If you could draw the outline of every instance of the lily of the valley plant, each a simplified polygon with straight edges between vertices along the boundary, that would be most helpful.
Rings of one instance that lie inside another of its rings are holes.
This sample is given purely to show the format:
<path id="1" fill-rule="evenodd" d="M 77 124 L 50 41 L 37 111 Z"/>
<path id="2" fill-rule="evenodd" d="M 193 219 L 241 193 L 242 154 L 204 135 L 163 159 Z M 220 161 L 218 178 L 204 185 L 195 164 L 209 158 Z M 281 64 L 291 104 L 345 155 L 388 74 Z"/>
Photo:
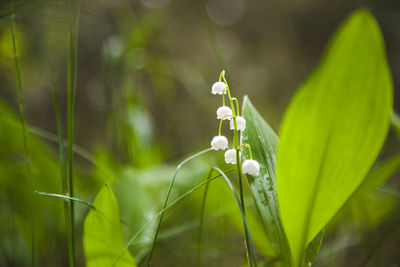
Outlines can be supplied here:
<path id="1" fill-rule="evenodd" d="M 224 150 L 228 148 L 228 139 L 224 136 L 221 135 L 221 130 L 223 121 L 228 120 L 230 124 L 230 129 L 233 130 L 233 139 L 231 149 L 228 149 L 225 153 L 225 162 L 228 164 L 236 164 L 240 167 L 241 159 L 241 149 L 246 148 L 249 150 L 250 159 L 244 161 L 239 169 L 243 174 L 258 175 L 260 170 L 260 166 L 258 162 L 252 159 L 251 149 L 250 145 L 241 143 L 240 133 L 246 128 L 246 120 L 240 115 L 239 106 L 237 98 L 231 96 L 229 86 L 225 78 L 225 71 L 223 70 L 220 75 L 219 81 L 214 83 L 211 90 L 212 94 L 217 95 L 217 94 L 222 95 L 222 106 L 217 109 L 217 117 L 220 121 L 219 131 L 218 136 L 216 136 L 212 139 L 211 144 L 212 149 L 217 150 Z M 228 96 L 230 107 L 225 106 L 225 95 Z"/>

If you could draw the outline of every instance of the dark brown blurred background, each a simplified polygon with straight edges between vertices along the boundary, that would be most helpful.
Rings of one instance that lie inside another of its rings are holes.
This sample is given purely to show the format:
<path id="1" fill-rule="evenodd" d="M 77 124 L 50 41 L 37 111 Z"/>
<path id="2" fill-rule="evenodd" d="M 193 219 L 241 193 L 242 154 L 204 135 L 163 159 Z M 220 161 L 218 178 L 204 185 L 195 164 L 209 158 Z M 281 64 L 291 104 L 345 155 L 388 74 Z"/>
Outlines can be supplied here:
<path id="1" fill-rule="evenodd" d="M 315 67 L 330 37 L 338 26 L 351 12 L 360 7 L 368 7 L 379 21 L 386 42 L 388 58 L 396 89 L 400 78 L 400 1 L 287 1 L 204 0 L 200 1 L 165 0 L 119 1 L 82 1 L 82 7 L 79 38 L 79 67 L 76 109 L 76 142 L 91 150 L 99 145 L 114 149 L 116 157 L 126 161 L 136 148 L 128 144 L 125 152 L 116 142 L 123 143 L 132 130 L 139 140 L 143 135 L 149 144 L 140 143 L 145 150 L 151 147 L 159 152 L 160 158 L 173 160 L 202 147 L 208 146 L 210 137 L 216 132 L 215 109 L 220 99 L 210 94 L 210 87 L 217 78 L 221 69 L 225 69 L 234 94 L 241 99 L 247 93 L 267 121 L 278 131 L 281 117 L 292 95 Z M 23 8 L 16 14 L 18 31 L 20 38 L 22 75 L 29 123 L 55 133 L 55 121 L 48 77 L 54 79 L 62 101 L 66 99 L 66 41 L 68 23 L 66 1 L 40 1 L 34 5 Z M 10 43 L 9 20 L 5 15 L 0 22 L 1 45 L 0 68 L 1 97 L 17 111 L 17 103 L 14 73 Z M 399 103 L 396 90 L 395 105 Z M 127 128 L 139 129 L 121 129 L 121 123 Z"/>
<path id="2" fill-rule="evenodd" d="M 244 95 L 248 96 L 267 122 L 278 132 L 281 119 L 291 97 L 316 66 L 331 36 L 346 17 L 360 7 L 367 7 L 378 20 L 385 39 L 389 64 L 392 72 L 395 91 L 395 110 L 399 110 L 400 56 L 400 0 L 346 0 L 328 1 L 306 0 L 257 1 L 239 0 L 83 0 L 81 6 L 78 58 L 78 78 L 75 113 L 75 143 L 86 149 L 115 177 L 136 176 L 135 170 L 149 171 L 148 176 L 159 177 L 166 173 L 171 174 L 178 160 L 209 146 L 212 137 L 218 133 L 218 123 L 215 112 L 222 99 L 211 94 L 211 85 L 217 80 L 221 70 L 225 68 L 232 94 L 242 100 Z M 56 134 L 56 121 L 49 80 L 54 80 L 60 102 L 65 131 L 66 127 L 68 0 L 15 0 L 17 38 L 20 54 L 27 123 L 50 133 Z M 399 266 L 399 198 L 382 192 L 382 196 L 355 203 L 356 209 L 348 209 L 339 215 L 328 230 L 316 266 L 353 266 L 374 253 L 378 255 L 368 266 Z M 18 199 L 23 161 L 9 152 L 13 147 L 7 125 L 0 128 L 0 175 L 0 212 L 0 234 L 6 236 L 1 243 L 0 264 L 8 261 L 8 266 L 29 266 L 29 247 L 15 221 L 21 220 L 18 208 L 25 209 L 30 199 Z M 6 0 L 0 0 L 0 99 L 18 115 L 18 102 L 10 27 L 10 3 Z M 43 210 L 50 235 L 45 231 L 42 238 L 48 241 L 41 253 L 43 266 L 67 266 L 67 252 L 62 219 L 62 206 L 53 206 L 53 213 Z M 231 266 L 241 260 L 242 237 L 237 229 L 223 231 L 225 223 L 209 230 L 217 243 L 224 238 L 231 247 L 209 251 L 209 261 L 217 266 Z M 92 200 L 104 182 L 96 167 L 78 153 L 75 157 L 77 165 L 77 196 L 88 201 Z M 57 162 L 56 144 L 40 139 L 51 153 L 43 153 L 49 160 L 37 167 L 40 178 L 44 175 L 53 185 L 42 189 L 57 193 L 59 189 Z M 157 263 L 172 266 L 177 262 L 187 267 L 195 254 L 187 256 L 173 249 L 186 246 L 178 242 L 176 247 L 163 244 Z M 167 184 L 165 180 L 153 189 L 149 202 L 153 212 L 158 211 Z M 88 209 L 77 210 L 78 262 L 80 267 L 84 263 L 81 240 L 83 220 Z M 392 130 L 381 154 L 382 158 L 396 153 L 400 146 Z M 198 219 L 198 214 L 185 206 L 179 208 L 175 220 L 179 224 L 185 216 Z M 171 164 L 167 172 L 163 169 L 155 175 L 150 167 L 166 163 Z M 16 150 L 22 155 L 22 138 L 14 139 Z M 399 180 L 392 179 L 389 185 L 399 189 Z M 192 241 L 195 234 L 182 237 L 182 241 Z M 9 242 L 19 248 L 21 252 L 15 252 Z M 54 203 L 46 199 L 42 201 L 50 206 Z M 126 174 L 126 168 L 133 173 Z"/>

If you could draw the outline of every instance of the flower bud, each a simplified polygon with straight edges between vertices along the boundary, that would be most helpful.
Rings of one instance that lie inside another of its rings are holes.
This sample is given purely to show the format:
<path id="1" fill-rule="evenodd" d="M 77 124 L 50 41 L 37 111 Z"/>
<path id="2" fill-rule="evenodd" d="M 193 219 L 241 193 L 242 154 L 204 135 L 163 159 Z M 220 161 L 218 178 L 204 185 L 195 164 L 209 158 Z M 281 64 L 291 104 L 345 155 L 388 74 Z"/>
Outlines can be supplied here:
<path id="1" fill-rule="evenodd" d="M 218 94 L 222 95 L 223 94 L 226 87 L 227 87 L 225 83 L 223 82 L 215 82 L 212 87 L 212 91 L 211 91 L 214 95 Z"/>
<path id="2" fill-rule="evenodd" d="M 224 136 L 216 136 L 212 139 L 211 144 L 212 149 L 217 150 L 222 149 L 220 150 L 225 150 L 228 146 L 228 141 L 226 137 Z"/>
<path id="3" fill-rule="evenodd" d="M 246 127 L 246 121 L 243 117 L 239 116 L 237 116 L 236 119 L 237 126 L 237 130 L 240 131 L 240 130 L 243 131 Z M 233 118 L 230 122 L 230 129 L 233 130 L 234 130 L 234 122 Z"/>
<path id="4" fill-rule="evenodd" d="M 259 163 L 257 161 L 253 160 L 245 160 L 242 165 L 242 170 L 243 174 L 255 175 L 259 175 L 260 167 Z"/>
<path id="5" fill-rule="evenodd" d="M 217 119 L 221 119 L 224 118 L 224 120 L 229 120 L 233 117 L 231 117 L 227 115 L 231 115 L 233 114 L 231 109 L 229 107 L 225 106 L 222 106 L 217 109 Z M 225 118 L 223 117 L 226 116 Z"/>
<path id="6" fill-rule="evenodd" d="M 228 164 L 236 164 L 237 162 L 236 154 L 236 150 L 234 149 L 230 149 L 226 151 L 224 157 L 225 155 L 225 162 Z M 241 153 L 239 151 L 239 157 L 241 157 Z"/>

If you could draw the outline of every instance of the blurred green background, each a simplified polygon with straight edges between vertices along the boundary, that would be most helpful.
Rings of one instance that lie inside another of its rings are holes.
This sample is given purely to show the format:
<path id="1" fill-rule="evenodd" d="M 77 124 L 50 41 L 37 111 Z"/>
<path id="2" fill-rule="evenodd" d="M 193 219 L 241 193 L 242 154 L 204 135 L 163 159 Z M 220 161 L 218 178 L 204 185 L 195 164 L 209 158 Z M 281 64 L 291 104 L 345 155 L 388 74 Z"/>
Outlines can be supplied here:
<path id="1" fill-rule="evenodd" d="M 215 113 L 221 99 L 210 94 L 211 87 L 222 69 L 226 69 L 232 92 L 240 101 L 246 93 L 269 124 L 278 132 L 281 117 L 293 94 L 316 65 L 330 37 L 341 22 L 356 8 L 366 6 L 378 18 L 386 43 L 387 55 L 394 81 L 396 110 L 399 104 L 400 60 L 400 2 L 394 0 L 346 1 L 285 0 L 280 1 L 210 0 L 189 1 L 179 0 L 129 0 L 104 1 L 82 0 L 79 35 L 77 94 L 75 112 L 75 197 L 91 202 L 104 183 L 111 184 L 119 202 L 126 240 L 159 210 L 176 165 L 183 158 L 209 146 L 209 142 L 219 129 Z M 33 186 L 26 177 L 22 138 L 18 115 L 18 102 L 10 27 L 10 5 L 7 0 L 0 2 L 0 253 L 0 266 L 30 266 L 29 212 L 33 210 L 38 221 L 37 236 L 39 266 L 69 266 L 61 200 L 35 194 L 32 208 L 32 191 L 60 193 L 60 173 L 57 155 L 56 121 L 49 79 L 53 79 L 60 99 L 62 118 L 66 129 L 66 71 L 68 16 L 68 1 L 48 0 L 17 0 L 16 5 L 16 31 L 19 50 L 27 119 L 30 129 L 28 144 L 32 159 Z M 400 231 L 399 178 L 394 176 L 385 186 L 347 206 L 329 226 L 315 266 L 400 266 Z M 209 266 L 240 266 L 245 263 L 240 215 L 224 184 L 219 181 L 211 186 L 207 209 L 210 220 L 206 225 L 203 263 Z M 198 220 L 202 194 L 201 189 L 168 212 L 154 261 L 154 266 L 191 266 L 196 262 Z M 174 196 L 184 193 L 205 177 L 210 166 L 227 166 L 217 159 L 220 153 L 213 152 L 190 164 L 178 177 Z M 88 211 L 88 206 L 76 204 L 76 226 L 78 266 L 84 266 L 82 243 L 83 220 Z M 139 264 L 145 256 L 154 229 L 153 225 L 131 250 Z M 380 158 L 388 158 L 400 150 L 400 143 L 395 131 L 391 131 Z M 260 239 L 255 241 L 259 254 L 268 255 L 270 249 L 255 218 L 252 230 Z M 249 194 L 248 209 L 254 208 Z M 226 193 L 226 198 L 221 200 L 221 191 Z M 254 209 L 250 216 L 258 217 Z"/>

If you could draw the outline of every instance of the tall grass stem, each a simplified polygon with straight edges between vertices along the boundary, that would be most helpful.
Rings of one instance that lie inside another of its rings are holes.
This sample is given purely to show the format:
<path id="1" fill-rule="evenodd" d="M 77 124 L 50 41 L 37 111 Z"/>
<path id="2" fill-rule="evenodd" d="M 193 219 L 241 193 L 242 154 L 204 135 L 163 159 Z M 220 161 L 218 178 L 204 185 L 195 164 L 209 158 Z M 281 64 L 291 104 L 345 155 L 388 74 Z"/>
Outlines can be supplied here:
<path id="1" fill-rule="evenodd" d="M 169 185 L 169 186 L 165 200 L 163 206 L 163 210 L 165 209 L 168 203 L 169 197 L 177 175 L 179 171 L 182 167 L 184 165 L 188 162 L 198 157 L 203 154 L 208 152 L 211 151 L 211 148 L 207 148 L 191 156 L 190 156 L 184 160 L 178 165 L 176 169 L 173 177 Z M 154 252 L 158 236 L 164 213 L 164 211 L 163 211 L 160 216 L 157 227 L 154 237 L 149 257 L 148 264 L 147 266 L 151 266 L 152 257 Z"/>
<path id="2" fill-rule="evenodd" d="M 199 232 L 198 241 L 198 249 L 197 262 L 197 266 L 200 267 L 201 265 L 201 257 L 203 245 L 203 235 L 204 223 L 205 211 L 206 201 L 208 194 L 209 183 L 207 183 L 205 188 L 204 190 L 203 197 L 201 205 L 200 218 Z M 208 175 L 207 180 L 209 180 L 212 174 L 212 170 L 211 170 Z"/>
<path id="3" fill-rule="evenodd" d="M 53 81 L 50 78 L 50 82 L 53 99 L 54 106 L 56 117 L 57 131 L 58 139 L 59 155 L 59 159 L 61 174 L 61 190 L 64 195 L 69 195 L 69 187 L 67 179 L 67 169 L 64 149 L 63 140 L 63 136 L 62 123 L 59 106 L 59 102 Z M 73 242 L 74 241 L 73 226 L 72 228 L 73 220 L 71 214 L 71 199 L 67 198 L 64 201 L 64 213 L 65 225 L 67 234 L 68 242 L 68 247 L 69 263 L 70 267 L 75 267 L 75 252 Z"/>
<path id="4" fill-rule="evenodd" d="M 28 147 L 27 138 L 27 127 L 25 111 L 24 106 L 24 98 L 23 91 L 22 80 L 19 62 L 19 55 L 15 31 L 15 26 L 14 1 L 10 0 L 11 12 L 10 19 L 12 40 L 13 46 L 14 63 L 16 74 L 17 88 L 19 103 L 19 109 L 23 140 L 23 144 L 26 163 L 27 173 L 28 182 L 33 190 L 34 184 L 33 178 L 31 172 L 31 162 L 30 155 Z M 35 221 L 35 217 L 33 209 L 34 207 L 34 197 L 32 194 L 32 200 L 30 203 L 30 216 L 31 224 L 30 222 L 31 240 L 31 265 L 36 267 L 36 254 Z"/>
<path id="5" fill-rule="evenodd" d="M 67 170 L 68 186 L 68 194 L 70 197 L 74 197 L 73 169 L 74 171 L 73 156 L 74 128 L 74 111 L 77 86 L 78 53 L 78 35 L 79 27 L 80 5 L 80 0 L 76 7 L 76 13 L 74 16 L 74 8 L 71 1 L 69 1 L 69 21 L 68 44 L 67 67 L 67 128 L 68 150 L 68 166 Z M 69 200 L 69 207 L 70 221 L 69 226 L 70 230 L 69 241 L 69 250 L 70 266 L 76 266 L 74 224 L 74 202 Z"/>

